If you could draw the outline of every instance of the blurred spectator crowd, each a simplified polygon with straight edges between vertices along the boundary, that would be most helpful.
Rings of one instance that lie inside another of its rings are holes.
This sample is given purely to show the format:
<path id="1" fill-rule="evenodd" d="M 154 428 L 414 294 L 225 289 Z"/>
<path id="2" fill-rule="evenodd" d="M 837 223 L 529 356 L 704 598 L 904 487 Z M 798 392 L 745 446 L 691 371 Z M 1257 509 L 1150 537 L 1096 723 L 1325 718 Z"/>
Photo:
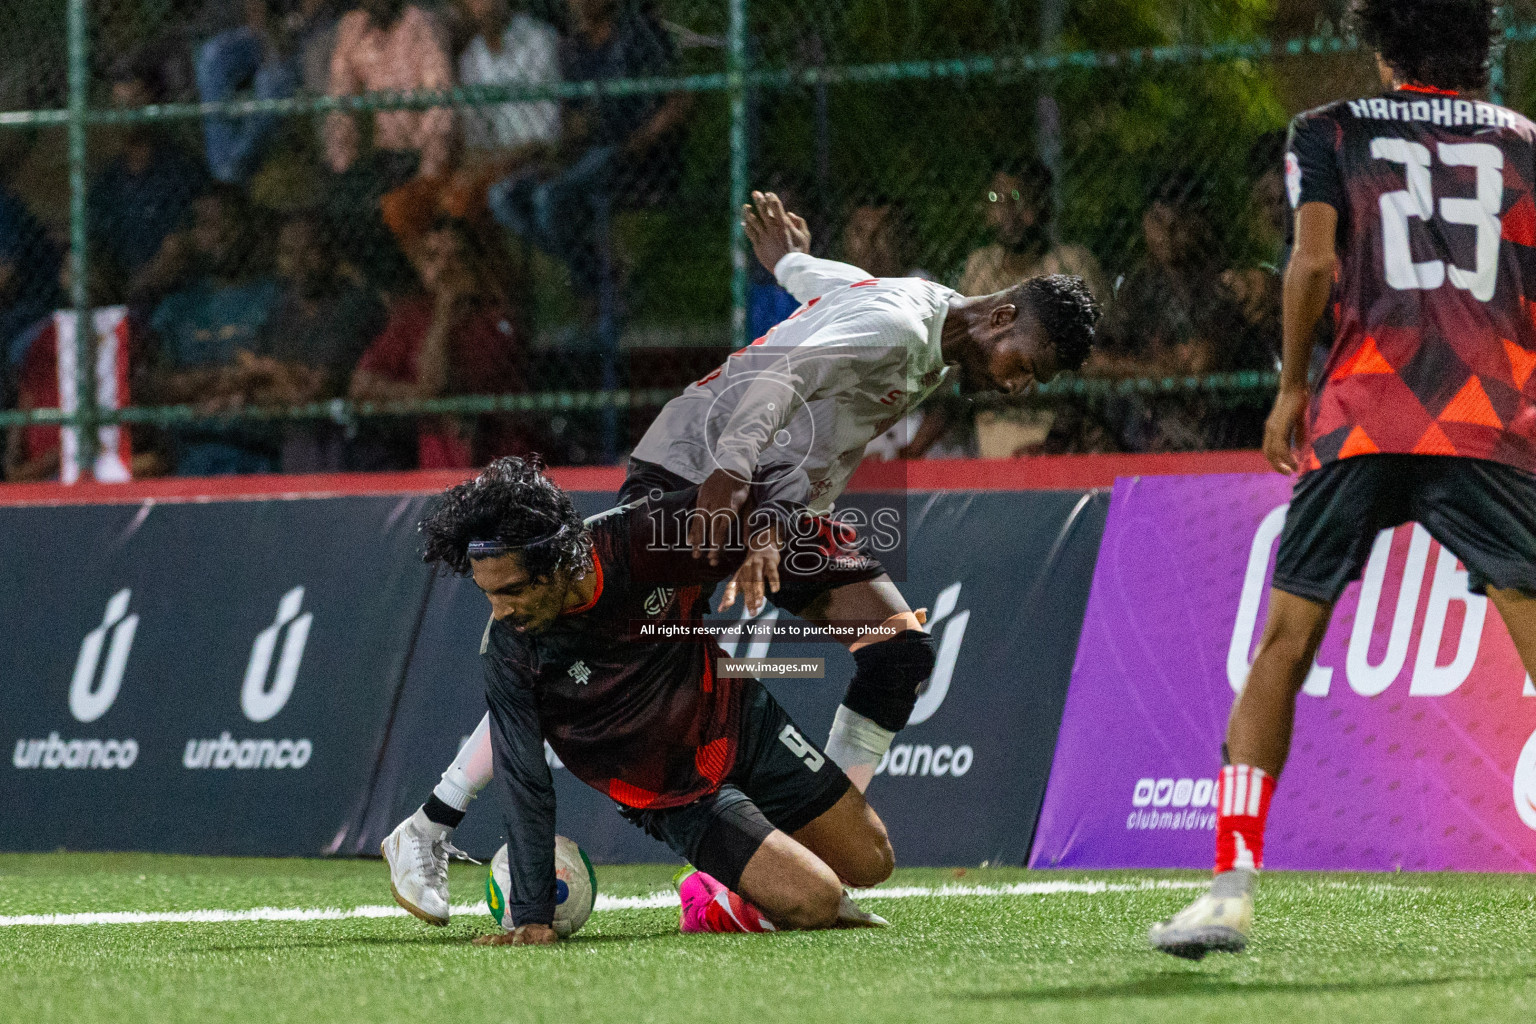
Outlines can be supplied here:
<path id="1" fill-rule="evenodd" d="M 1280 271 L 1285 259 L 1286 202 L 1283 175 L 1284 132 L 1259 137 L 1248 156 L 1250 192 L 1242 206 L 1252 222 L 1231 233 L 1252 240 L 1251 252 L 1231 261 L 1217 240 L 1200 178 L 1192 173 L 1175 174 L 1156 185 L 1141 216 L 1139 244 L 1127 266 L 1111 277 L 1087 248 L 1064 236 L 1053 222 L 1055 176 L 1042 162 L 1029 157 L 996 168 L 975 199 L 991 240 L 970 252 L 953 284 L 964 295 L 980 295 L 1002 290 L 1027 277 L 1066 273 L 1084 278 L 1105 309 L 1093 351 L 1079 375 L 1090 378 L 1177 378 L 1277 369 L 1280 347 Z M 1260 447 L 1268 406 L 1267 391 L 1240 396 L 1187 394 L 1083 399 L 1062 398 L 1030 405 L 978 410 L 956 396 L 939 393 L 873 445 L 869 454 L 883 458 L 960 457 L 1195 451 Z M 834 254 L 879 275 L 936 276 L 911 264 L 915 238 L 901 203 L 878 196 L 849 210 Z M 749 293 L 748 324 L 757 334 L 794 310 L 793 301 L 765 275 L 757 276 Z"/>
<path id="2" fill-rule="evenodd" d="M 210 412 L 350 399 L 378 402 L 609 386 L 622 273 L 609 238 L 615 212 L 665 203 L 677 188 L 692 99 L 687 93 L 632 93 L 512 102 L 492 94 L 472 105 L 333 111 L 318 119 L 263 113 L 133 122 L 91 141 L 98 158 L 88 187 L 88 303 L 126 311 L 126 365 L 118 370 L 132 404 L 189 404 Z M 639 0 L 566 0 L 532 12 L 513 0 L 360 0 L 353 9 L 329 0 L 209 0 L 199 19 L 110 63 L 110 102 L 123 109 L 162 103 L 551 85 L 556 83 L 676 74 L 679 35 Z M 1278 345 L 1278 276 L 1285 218 L 1279 136 L 1266 136 L 1254 150 L 1250 212 L 1268 251 L 1235 263 L 1219 256 L 1192 177 L 1173 177 L 1148 198 L 1136 262 L 1107 274 L 1088 250 L 1055 230 L 1052 171 L 1029 159 L 997 168 L 976 194 L 991 240 L 970 253 L 953 284 L 968 295 L 995 291 L 1033 274 L 1072 273 L 1086 278 L 1107 309 L 1088 375 L 1161 377 L 1272 367 Z M 194 475 L 470 467 L 502 454 L 540 451 L 553 463 L 595 461 L 605 453 L 592 428 L 533 413 L 211 422 L 131 430 L 133 473 Z M 876 446 L 886 458 L 1055 452 L 1169 451 L 1258 445 L 1264 407 L 1209 398 L 1121 399 L 977 412 L 957 398 L 939 396 Z M 64 233 L 15 179 L 26 162 L 10 134 L 0 148 L 0 408 L 51 408 L 60 405 L 59 349 L 71 287 Z M 849 205 L 816 244 L 876 275 L 929 275 L 914 263 L 916 233 L 900 201 L 877 195 Z M 598 357 L 540 356 L 532 343 L 530 265 L 558 267 Z M 36 425 L 8 432 L 4 479 L 48 480 L 60 472 L 60 430 Z M 793 311 L 794 302 L 754 268 L 747 319 L 754 338 Z"/>
<path id="3" fill-rule="evenodd" d="M 528 254 L 540 252 L 563 269 L 595 324 L 608 265 L 607 222 L 615 207 L 659 196 L 673 178 L 689 97 L 634 95 L 330 113 L 319 122 L 271 113 L 205 116 L 200 122 L 135 121 L 117 135 L 89 183 L 88 299 L 93 308 L 127 307 L 127 378 L 133 404 L 190 404 L 208 412 L 353 399 L 376 403 L 533 390 L 526 278 Z M 399 0 L 363 0 L 352 10 L 325 0 L 211 0 L 193 25 L 112 61 L 109 102 L 124 109 L 176 101 L 281 100 L 303 94 L 334 96 L 516 86 L 663 75 L 673 71 L 673 37 L 645 7 L 616 0 L 571 0 L 554 9 L 559 29 L 504 0 L 460 0 L 428 6 Z M 501 454 L 539 449 L 557 461 L 590 459 L 590 440 L 571 441 L 533 415 L 371 419 L 359 425 L 319 420 L 213 422 L 133 431 L 134 472 L 202 475 L 473 466 Z M 70 291 L 62 232 L 48 230 L 9 180 L 21 155 L 0 154 L 0 333 L 5 407 L 41 408 L 59 405 L 57 338 Z M 47 479 L 59 470 L 59 430 L 34 426 L 12 430 L 6 442 L 5 479 Z"/>

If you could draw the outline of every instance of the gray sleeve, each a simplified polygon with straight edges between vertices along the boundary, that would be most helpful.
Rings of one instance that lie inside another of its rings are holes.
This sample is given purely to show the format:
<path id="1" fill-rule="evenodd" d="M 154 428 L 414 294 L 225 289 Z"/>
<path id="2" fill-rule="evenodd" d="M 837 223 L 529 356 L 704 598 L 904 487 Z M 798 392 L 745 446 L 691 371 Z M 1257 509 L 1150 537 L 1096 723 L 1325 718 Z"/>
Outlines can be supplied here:
<path id="1" fill-rule="evenodd" d="M 509 651 L 495 630 L 490 630 L 484 656 L 487 700 L 490 712 L 493 759 L 493 785 L 501 806 L 507 838 L 510 884 L 506 897 L 508 914 L 515 925 L 553 923 L 556 900 L 554 856 L 556 798 L 546 758 L 532 680 L 508 658 Z"/>

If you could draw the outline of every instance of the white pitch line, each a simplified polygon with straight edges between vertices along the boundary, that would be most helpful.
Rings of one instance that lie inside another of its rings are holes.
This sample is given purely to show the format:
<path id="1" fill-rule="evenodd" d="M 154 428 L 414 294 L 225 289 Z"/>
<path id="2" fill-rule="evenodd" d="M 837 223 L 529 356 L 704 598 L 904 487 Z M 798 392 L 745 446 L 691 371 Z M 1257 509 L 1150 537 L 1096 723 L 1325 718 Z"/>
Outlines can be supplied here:
<path id="1" fill-rule="evenodd" d="M 175 912 L 110 912 L 0 916 L 0 927 L 158 924 L 163 923 L 222 923 L 252 921 L 300 922 L 406 916 L 406 911 L 394 905 L 367 905 L 350 908 L 286 908 L 266 907 L 243 910 L 199 910 Z M 1210 883 L 1192 880 L 1148 879 L 1135 882 L 1067 881 L 1026 882 L 997 886 L 948 884 L 937 886 L 894 886 L 854 891 L 859 900 L 923 898 L 1044 896 L 1204 889 Z M 597 895 L 594 908 L 596 912 L 677 907 L 678 893 L 668 888 L 640 896 Z M 1428 891 L 1423 887 L 1373 883 L 1326 882 L 1328 888 L 1356 888 L 1373 891 L 1412 892 Z M 452 915 L 476 915 L 486 913 L 483 902 L 452 905 Z"/>
<path id="2" fill-rule="evenodd" d="M 175 912 L 109 912 L 0 916 L 0 927 L 158 924 L 163 923 L 222 923 L 256 921 L 294 921 L 299 922 L 406 916 L 406 911 L 395 905 L 368 905 L 351 908 L 287 908 L 265 907 L 242 910 L 199 910 Z M 895 899 L 919 897 L 997 897 L 1142 891 L 1160 889 L 1202 889 L 1207 883 L 1190 881 L 1152 880 L 1134 883 L 1050 881 L 999 886 L 896 886 L 855 892 L 859 899 Z M 594 908 L 596 912 L 674 907 L 678 905 L 677 893 L 669 889 L 638 896 L 597 895 Z M 486 913 L 483 902 L 452 905 L 450 912 L 459 916 Z"/>
<path id="3" fill-rule="evenodd" d="M 179 912 L 113 912 L 23 915 L 0 917 L 0 927 L 27 926 L 120 925 L 166 923 L 220 923 L 246 921 L 311 921 L 404 916 L 407 912 L 396 906 L 379 905 L 350 908 L 287 908 L 265 907 L 242 910 L 199 910 Z"/>
<path id="4" fill-rule="evenodd" d="M 991 896 L 1017 896 L 1075 894 L 1096 894 L 1110 892 L 1133 892 L 1170 889 L 1204 889 L 1211 883 L 1204 881 L 1164 880 L 1144 880 L 1136 883 L 1116 883 L 1089 881 L 1058 881 L 1021 883 L 999 886 L 975 886 L 945 885 L 937 887 L 913 886 L 894 886 L 854 891 L 853 895 L 860 899 L 883 899 L 917 897 Z"/>

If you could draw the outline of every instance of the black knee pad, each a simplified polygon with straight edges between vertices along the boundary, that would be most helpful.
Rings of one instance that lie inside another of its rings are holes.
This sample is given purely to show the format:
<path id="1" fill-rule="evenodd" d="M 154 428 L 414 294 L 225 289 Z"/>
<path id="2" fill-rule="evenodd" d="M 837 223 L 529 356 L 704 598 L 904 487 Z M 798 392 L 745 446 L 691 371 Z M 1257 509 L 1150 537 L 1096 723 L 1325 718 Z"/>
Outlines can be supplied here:
<path id="1" fill-rule="evenodd" d="M 843 702 L 846 707 L 890 731 L 899 731 L 905 726 L 917 700 L 919 688 L 932 673 L 936 659 L 933 639 L 929 634 L 916 630 L 905 630 L 889 639 L 869 644 L 853 653 L 856 669 Z"/>

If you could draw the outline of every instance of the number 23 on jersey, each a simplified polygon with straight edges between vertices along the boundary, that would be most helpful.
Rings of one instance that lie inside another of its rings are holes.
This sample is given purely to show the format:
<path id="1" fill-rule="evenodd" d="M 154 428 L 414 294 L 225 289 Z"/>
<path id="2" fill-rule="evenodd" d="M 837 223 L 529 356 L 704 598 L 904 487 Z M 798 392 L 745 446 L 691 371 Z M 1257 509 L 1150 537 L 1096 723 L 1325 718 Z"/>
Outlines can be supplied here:
<path id="1" fill-rule="evenodd" d="M 1384 270 L 1387 284 L 1396 290 L 1435 289 L 1446 283 L 1469 292 L 1479 301 L 1488 302 L 1495 294 L 1501 229 L 1500 215 L 1504 189 L 1504 154 L 1497 146 L 1486 143 L 1437 143 L 1438 162 L 1449 167 L 1471 167 L 1476 169 L 1476 197 L 1440 197 L 1437 211 L 1432 170 L 1435 161 L 1428 146 L 1402 138 L 1378 137 L 1371 141 L 1372 157 L 1404 165 L 1407 188 L 1382 194 L 1379 201 L 1382 220 Z M 1475 228 L 1475 264 L 1470 270 L 1439 259 L 1415 262 L 1409 246 L 1409 219 L 1432 221 L 1437 217 L 1443 223 Z"/>

